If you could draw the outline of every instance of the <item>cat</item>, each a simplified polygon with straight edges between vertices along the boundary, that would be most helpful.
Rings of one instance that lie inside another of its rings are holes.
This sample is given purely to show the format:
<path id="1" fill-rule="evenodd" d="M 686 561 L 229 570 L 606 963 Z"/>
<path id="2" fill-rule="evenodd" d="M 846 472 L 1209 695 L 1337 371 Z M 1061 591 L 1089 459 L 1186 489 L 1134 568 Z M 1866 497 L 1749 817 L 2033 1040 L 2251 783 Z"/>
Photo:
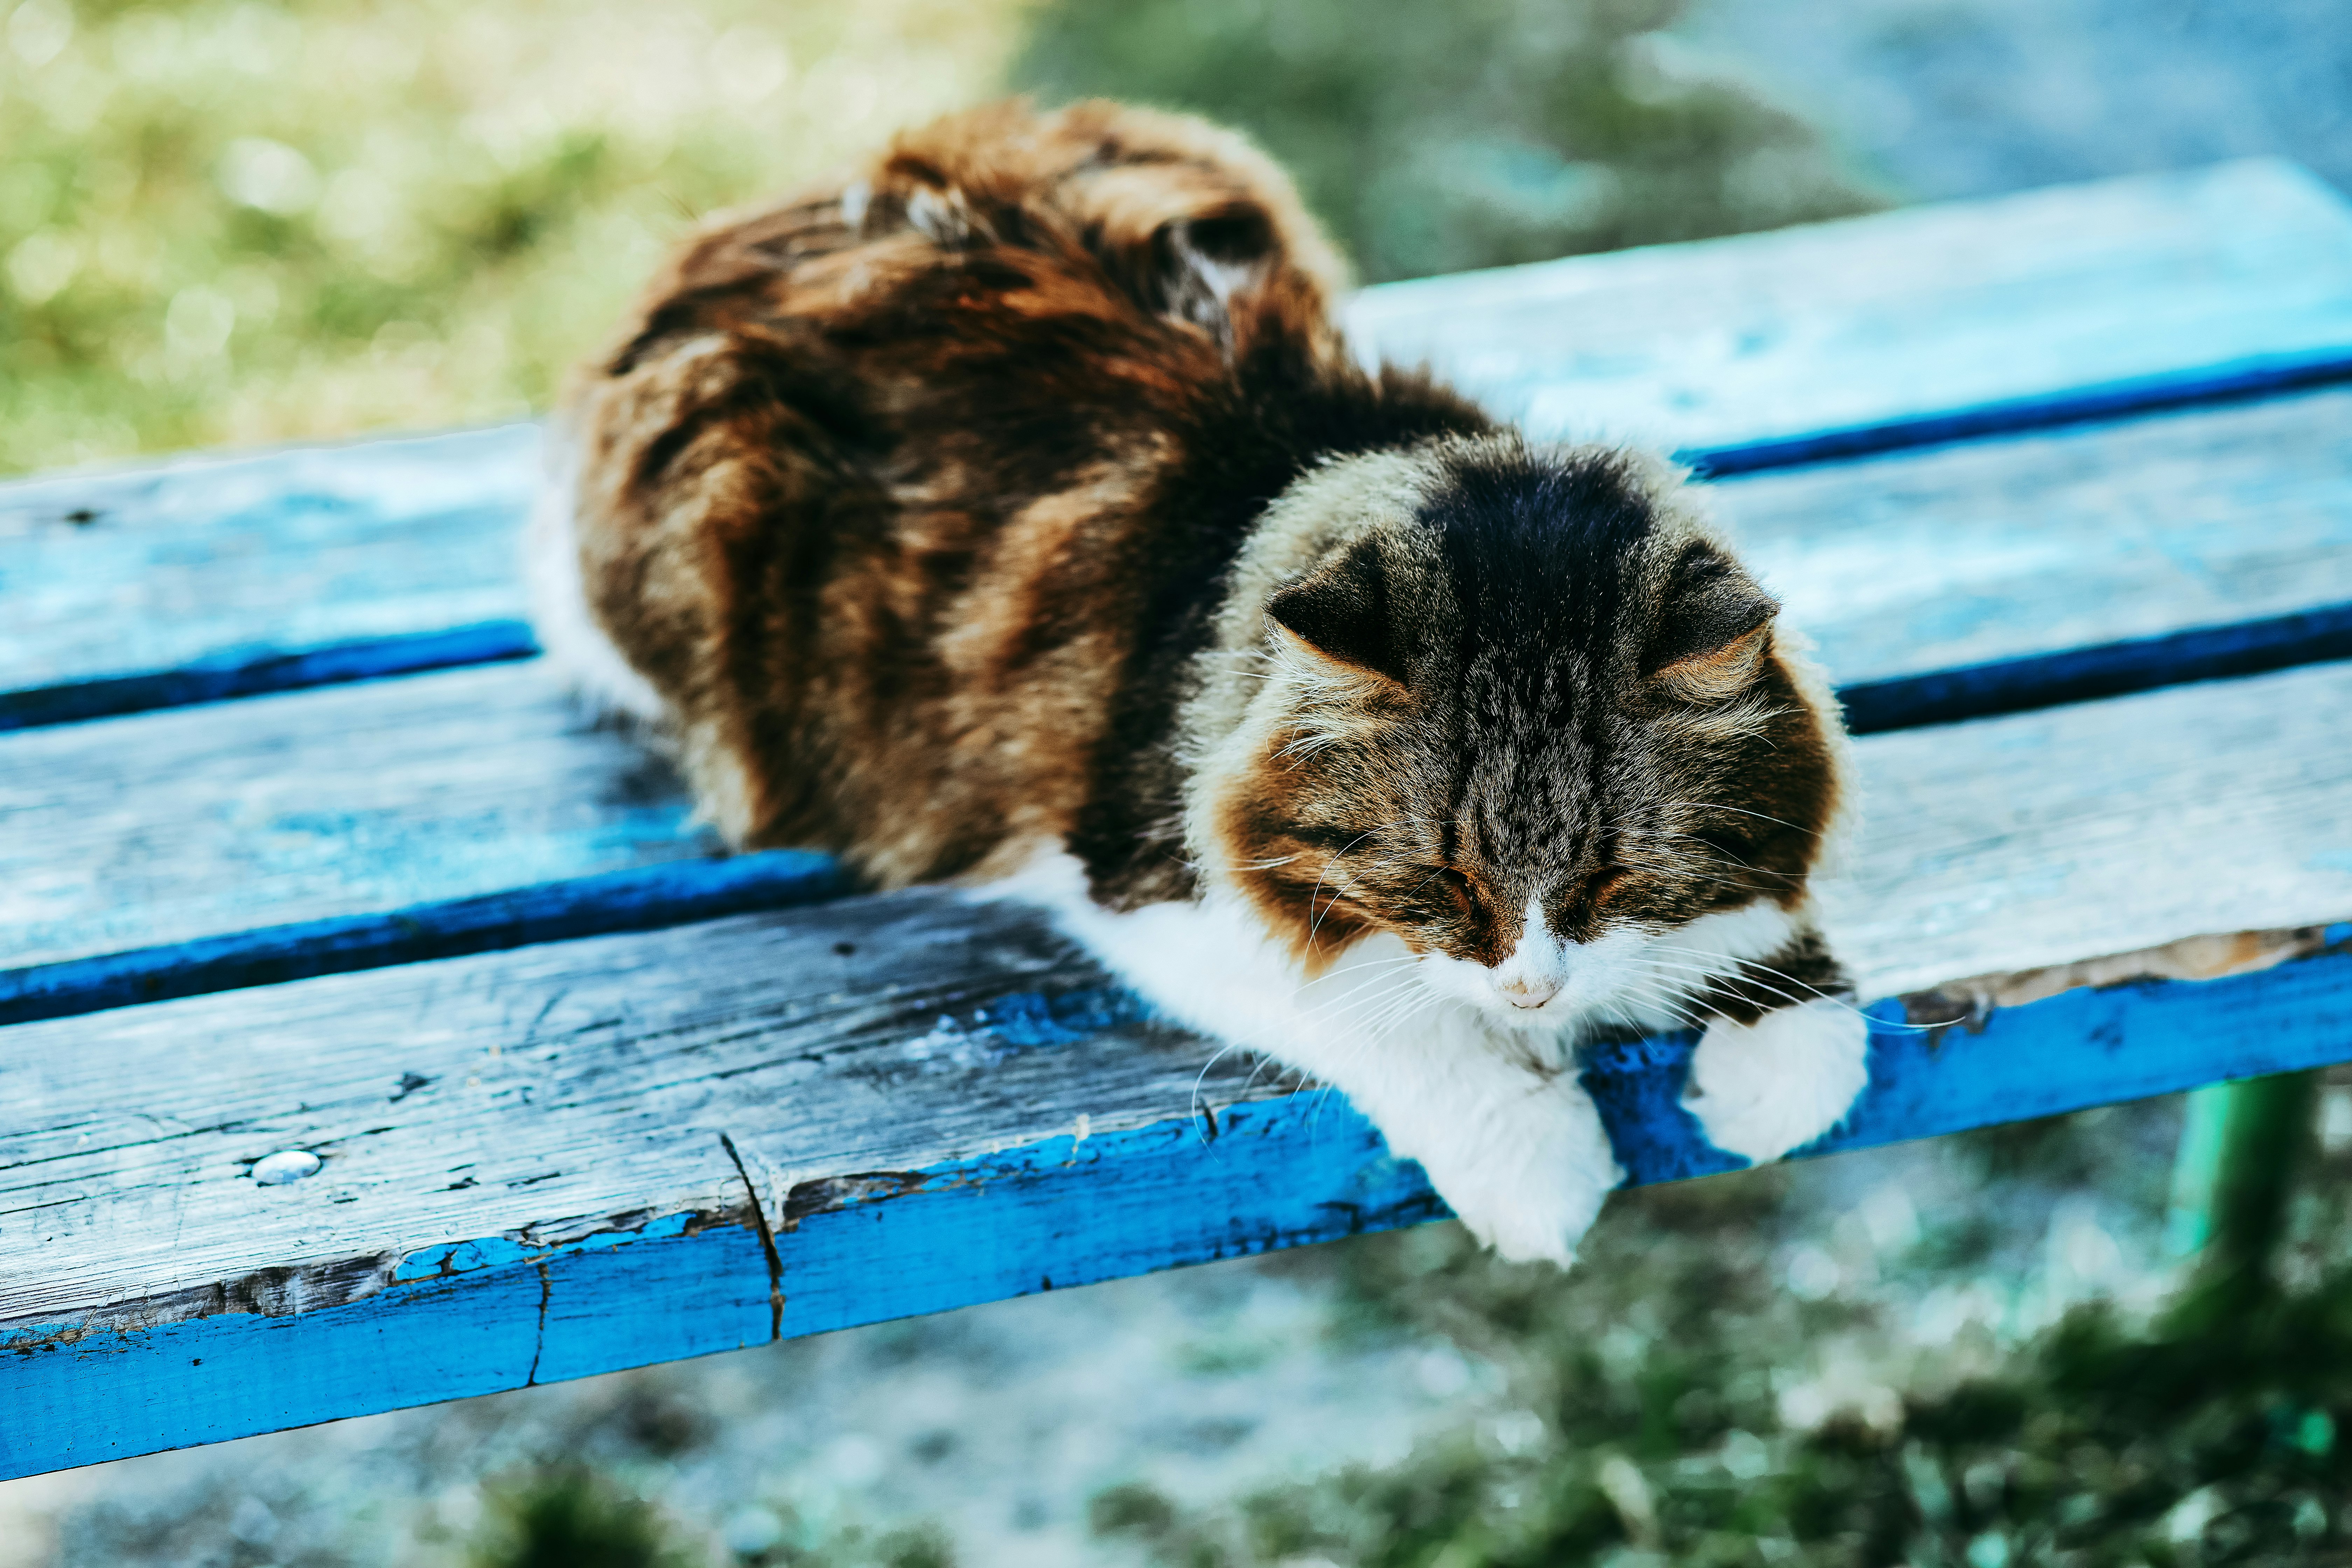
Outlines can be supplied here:
<path id="1" fill-rule="evenodd" d="M 1566 1261 L 1622 1173 L 1574 1067 L 1577 1043 L 1600 1032 L 1701 1027 L 1685 1102 L 1716 1146 L 1772 1160 L 1833 1127 L 1864 1083 L 1864 1029 L 1806 891 L 1852 797 L 1839 711 L 1820 672 L 1669 463 L 1629 448 L 1531 442 L 1422 371 L 1360 364 L 1334 323 L 1341 266 L 1279 169 L 1241 136 L 1192 119 L 1097 101 L 1045 113 L 1018 101 L 962 112 L 905 134 L 853 178 L 702 225 L 660 268 L 610 351 L 575 375 L 555 421 L 553 477 L 531 527 L 534 592 L 543 644 L 583 689 L 668 737 L 704 812 L 736 846 L 824 846 L 876 887 L 948 879 L 1040 904 L 1163 1015 L 1342 1089 L 1481 1238 L 1509 1258 Z"/>

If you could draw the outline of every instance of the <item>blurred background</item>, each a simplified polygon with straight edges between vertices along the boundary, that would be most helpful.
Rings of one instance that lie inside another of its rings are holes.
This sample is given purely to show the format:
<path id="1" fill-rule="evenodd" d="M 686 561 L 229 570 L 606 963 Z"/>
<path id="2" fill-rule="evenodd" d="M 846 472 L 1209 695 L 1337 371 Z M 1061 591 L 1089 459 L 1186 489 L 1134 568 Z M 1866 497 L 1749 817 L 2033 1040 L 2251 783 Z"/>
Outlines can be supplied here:
<path id="1" fill-rule="evenodd" d="M 715 0 L 266 5 L 251 0 L 121 5 L 100 0 L 0 3 L 0 472 L 143 452 L 503 419 L 545 405 L 562 366 L 598 339 L 666 240 L 695 215 L 812 178 L 908 121 L 1000 91 L 1118 95 L 1199 110 L 1248 128 L 1286 163 L 1368 282 L 1752 229 L 1907 203 L 2273 152 L 2352 182 L 2352 13 L 2341 0 L 1801 0 L 1768 6 L 1652 0 L 870 0 L 859 5 Z"/>
<path id="2" fill-rule="evenodd" d="M 2352 1410 L 2352 1239 L 2336 1193 L 2352 1168 L 2352 1084 L 2323 1087 L 2315 1149 L 2253 1301 L 2217 1335 L 2162 1237 L 2181 1106 L 2171 1100 L 1620 1197 L 1570 1278 L 1479 1258 L 1450 1226 L 1020 1301 L 664 1368 L 0 1485 L 0 1565 L 1015 1564 L 1940 1563 L 2350 1563 L 2352 1479 L 2333 1412 Z M 696 215 L 814 176 L 907 121 L 1003 91 L 1115 95 L 1202 110 L 1248 128 L 1289 166 L 1367 282 L 1775 226 L 1902 204 L 2274 153 L 2352 186 L 2352 5 L 2344 0 L 1793 0 L 1769 6 L 1664 0 L 869 0 L 858 5 L 740 0 L 136 5 L 0 0 L 0 472 L 166 451 L 509 419 L 544 405 L 565 364 L 597 342 L 665 242 Z"/>

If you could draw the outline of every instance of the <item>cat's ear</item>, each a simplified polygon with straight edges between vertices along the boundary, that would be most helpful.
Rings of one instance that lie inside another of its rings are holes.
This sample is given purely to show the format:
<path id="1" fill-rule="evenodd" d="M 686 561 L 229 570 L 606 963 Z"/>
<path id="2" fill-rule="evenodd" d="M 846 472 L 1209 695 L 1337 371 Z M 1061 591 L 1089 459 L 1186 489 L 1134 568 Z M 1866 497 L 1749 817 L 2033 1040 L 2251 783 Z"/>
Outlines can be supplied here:
<path id="1" fill-rule="evenodd" d="M 1677 562 L 1644 659 L 1645 672 L 1675 697 L 1687 700 L 1719 700 L 1743 689 L 1755 674 L 1769 647 L 1771 624 L 1780 606 L 1735 563 L 1708 546 L 1696 545 Z"/>
<path id="2" fill-rule="evenodd" d="M 1230 350 L 1233 337 L 1231 300 L 1264 278 L 1277 247 L 1270 217 L 1255 205 L 1243 203 L 1220 211 L 1163 224 L 1152 236 L 1151 307 L 1160 312 L 1202 328 Z"/>
<path id="3" fill-rule="evenodd" d="M 1303 578 L 1282 588 L 1267 603 L 1267 616 L 1318 654 L 1403 685 L 1406 679 L 1404 651 L 1395 627 L 1387 571 L 1375 541 L 1366 537 Z"/>

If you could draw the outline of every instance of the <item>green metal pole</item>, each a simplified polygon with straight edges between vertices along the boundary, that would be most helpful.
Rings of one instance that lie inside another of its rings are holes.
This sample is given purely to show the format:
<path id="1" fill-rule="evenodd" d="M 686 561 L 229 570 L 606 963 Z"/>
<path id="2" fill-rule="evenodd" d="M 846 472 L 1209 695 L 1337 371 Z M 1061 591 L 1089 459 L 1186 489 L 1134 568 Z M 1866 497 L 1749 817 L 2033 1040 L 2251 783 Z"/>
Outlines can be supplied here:
<path id="1" fill-rule="evenodd" d="M 2270 1263 L 2284 1233 L 2294 1187 L 2314 1143 L 2320 1075 L 2308 1071 L 2211 1085 L 2191 1092 L 2174 1175 L 2167 1238 L 2177 1256 L 2196 1258 L 2195 1271 L 2179 1307 L 2182 1312 L 2208 1322 L 2265 1299 L 2273 1288 Z"/>

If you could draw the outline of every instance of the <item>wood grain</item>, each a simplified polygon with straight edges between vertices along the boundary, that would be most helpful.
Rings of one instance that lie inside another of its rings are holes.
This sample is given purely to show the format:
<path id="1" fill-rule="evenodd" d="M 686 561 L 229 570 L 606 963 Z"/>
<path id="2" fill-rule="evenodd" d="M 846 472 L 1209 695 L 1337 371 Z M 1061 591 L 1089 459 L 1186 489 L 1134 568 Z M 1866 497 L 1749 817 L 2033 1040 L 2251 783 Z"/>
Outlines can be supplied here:
<path id="1" fill-rule="evenodd" d="M 671 772 L 627 738 L 584 724 L 535 666 L 499 666 L 16 732 L 0 742 L 0 949 L 18 964 L 158 945 L 291 921 L 403 907 L 716 853 L 716 837 L 688 822 L 689 809 Z"/>
<path id="2" fill-rule="evenodd" d="M 1750 563 L 1816 640 L 1835 680 L 1850 684 L 2273 616 L 2352 599 L 2352 389 L 2338 390 L 1729 479 L 1706 487 Z"/>
<path id="3" fill-rule="evenodd" d="M 2156 949 L 2187 937 L 2323 926 L 2352 917 L 2352 664 L 2335 663 L 2238 681 L 2204 683 L 2107 701 L 1859 741 L 1864 822 L 1849 874 L 1822 884 L 1833 942 L 1874 996 L 1925 990 L 1954 981 Z"/>
<path id="4" fill-rule="evenodd" d="M 2352 210 L 2321 181 L 2280 162 L 2250 162 L 1930 206 L 1738 238 L 1635 250 L 1390 286 L 1359 297 L 1349 321 L 1368 353 L 1430 363 L 1543 436 L 1632 438 L 1678 448 L 1726 469 L 2123 410 L 2312 374 L 2340 374 L 2352 361 Z"/>
<path id="5" fill-rule="evenodd" d="M 157 468 L 56 476 L 0 486 L 0 730 L 528 652 L 516 557 L 519 523 L 538 476 L 537 426 L 513 426 L 227 458 L 193 457 Z"/>
<path id="6" fill-rule="evenodd" d="M 1794 623 L 1814 636 L 1857 730 L 1884 730 L 2352 655 L 2352 391 L 2332 391 L 1741 478 L 1710 486 L 1717 506 Z"/>

